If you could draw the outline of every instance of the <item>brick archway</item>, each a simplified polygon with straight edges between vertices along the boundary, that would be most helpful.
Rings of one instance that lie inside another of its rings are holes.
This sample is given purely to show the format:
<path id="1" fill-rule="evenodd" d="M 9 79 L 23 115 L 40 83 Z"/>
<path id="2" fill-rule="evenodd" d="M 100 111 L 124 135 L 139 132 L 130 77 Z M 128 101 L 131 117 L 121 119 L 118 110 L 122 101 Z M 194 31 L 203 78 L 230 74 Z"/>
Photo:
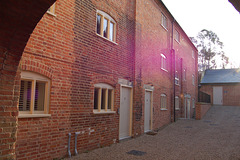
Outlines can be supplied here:
<path id="1" fill-rule="evenodd" d="M 17 105 L 19 86 L 18 81 L 15 81 L 18 77 L 17 71 L 18 65 L 22 55 L 24 49 L 31 34 L 35 27 L 46 11 L 56 0 L 23 0 L 19 1 L 11 0 L 2 0 L 0 3 L 0 23 L 1 21 L 0 30 L 0 159 L 15 159 L 15 148 L 17 125 L 17 120 L 18 112 Z"/>

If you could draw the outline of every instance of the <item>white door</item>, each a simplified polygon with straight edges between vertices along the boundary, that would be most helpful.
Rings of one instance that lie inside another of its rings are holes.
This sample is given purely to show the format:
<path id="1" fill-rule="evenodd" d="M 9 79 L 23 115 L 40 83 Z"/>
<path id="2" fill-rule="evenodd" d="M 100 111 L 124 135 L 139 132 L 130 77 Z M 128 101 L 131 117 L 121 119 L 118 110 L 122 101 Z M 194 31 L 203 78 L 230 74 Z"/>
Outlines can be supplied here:
<path id="1" fill-rule="evenodd" d="M 119 133 L 119 139 L 129 138 L 128 137 L 130 136 L 130 104 L 131 90 L 130 88 L 122 87 L 121 95 L 120 112 Z"/>
<path id="2" fill-rule="evenodd" d="M 187 118 L 190 119 L 190 99 L 188 97 L 187 102 Z"/>
<path id="3" fill-rule="evenodd" d="M 144 117 L 144 132 L 146 132 L 150 130 L 151 128 L 151 92 L 147 92 L 149 91 L 145 92 L 145 102 Z"/>
<path id="4" fill-rule="evenodd" d="M 223 90 L 222 92 L 222 87 L 213 87 L 213 104 L 216 105 L 222 105 L 223 104 L 222 100 L 223 96 L 222 97 Z"/>
<path id="5" fill-rule="evenodd" d="M 185 98 L 185 118 L 191 119 L 190 118 L 190 99 L 189 98 Z"/>

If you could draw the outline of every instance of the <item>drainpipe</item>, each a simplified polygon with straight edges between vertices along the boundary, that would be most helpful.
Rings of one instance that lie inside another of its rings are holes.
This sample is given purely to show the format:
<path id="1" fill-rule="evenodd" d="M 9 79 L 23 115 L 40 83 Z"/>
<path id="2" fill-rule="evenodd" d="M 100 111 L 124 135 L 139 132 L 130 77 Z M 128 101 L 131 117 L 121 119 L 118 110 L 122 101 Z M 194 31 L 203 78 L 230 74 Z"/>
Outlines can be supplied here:
<path id="1" fill-rule="evenodd" d="M 173 47 L 174 32 L 174 25 L 175 19 L 173 19 L 172 24 L 172 33 L 171 46 L 172 60 L 173 65 L 172 63 L 173 70 L 172 68 L 173 72 L 173 103 L 174 101 L 173 106 L 173 110 L 174 122 L 176 121 L 175 116 L 176 112 L 175 114 L 175 102 L 176 104 L 175 99 L 175 93 L 176 95 L 175 90 L 175 71 L 176 73 L 175 68 L 175 51 Z"/>
<path id="2" fill-rule="evenodd" d="M 68 150 L 69 158 L 71 158 L 70 143 L 71 137 L 71 133 L 67 134 L 69 135 L 68 144 Z"/>
<path id="3" fill-rule="evenodd" d="M 78 154 L 77 149 L 77 137 L 79 133 L 80 135 L 80 132 L 75 132 L 75 155 L 77 155 Z"/>

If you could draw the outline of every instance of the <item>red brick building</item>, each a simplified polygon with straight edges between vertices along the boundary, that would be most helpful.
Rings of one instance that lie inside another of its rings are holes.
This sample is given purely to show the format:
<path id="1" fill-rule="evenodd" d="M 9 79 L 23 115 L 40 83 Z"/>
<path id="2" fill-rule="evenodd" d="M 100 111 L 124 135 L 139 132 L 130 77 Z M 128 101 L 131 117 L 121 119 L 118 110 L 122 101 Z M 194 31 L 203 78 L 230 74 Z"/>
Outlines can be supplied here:
<path id="1" fill-rule="evenodd" d="M 240 87 L 240 70 L 238 69 L 219 69 L 215 70 L 206 70 L 201 81 L 201 86 L 200 91 L 201 91 L 210 95 L 211 97 L 211 104 L 215 105 L 236 106 L 240 106 L 240 100 L 239 102 L 240 95 L 240 91 L 239 93 Z"/>
<path id="2" fill-rule="evenodd" d="M 157 0 L 146 1 L 142 0 L 136 1 L 132 0 L 126 1 L 103 0 L 83 1 L 66 1 L 58 0 L 42 18 L 31 35 L 23 54 L 19 67 L 19 73 L 16 79 L 21 79 L 18 107 L 19 111 L 16 150 L 17 159 L 50 159 L 64 157 L 70 153 L 74 155 L 75 136 L 77 135 L 77 149 L 79 153 L 99 147 L 106 146 L 128 137 L 134 137 L 150 130 L 156 130 L 178 118 L 188 118 L 192 117 L 197 96 L 197 50 L 183 30 L 161 1 Z M 71 134 L 70 147 L 68 144 L 69 134 Z"/>

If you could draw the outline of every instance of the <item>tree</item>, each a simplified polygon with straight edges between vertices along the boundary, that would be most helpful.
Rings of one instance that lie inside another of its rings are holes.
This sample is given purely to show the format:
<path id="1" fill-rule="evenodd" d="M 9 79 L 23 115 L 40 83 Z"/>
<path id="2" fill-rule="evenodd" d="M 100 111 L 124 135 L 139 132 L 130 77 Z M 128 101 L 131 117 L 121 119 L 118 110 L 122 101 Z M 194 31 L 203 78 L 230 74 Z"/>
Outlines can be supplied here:
<path id="1" fill-rule="evenodd" d="M 229 59 L 225 54 L 223 50 L 223 42 L 221 42 L 218 36 L 214 32 L 204 29 L 203 30 L 199 32 L 196 38 L 192 37 L 190 37 L 191 40 L 195 45 L 198 49 L 198 64 L 199 70 L 204 71 L 202 70 L 209 69 L 218 68 L 218 66 L 225 68 L 228 63 L 229 63 Z"/>

